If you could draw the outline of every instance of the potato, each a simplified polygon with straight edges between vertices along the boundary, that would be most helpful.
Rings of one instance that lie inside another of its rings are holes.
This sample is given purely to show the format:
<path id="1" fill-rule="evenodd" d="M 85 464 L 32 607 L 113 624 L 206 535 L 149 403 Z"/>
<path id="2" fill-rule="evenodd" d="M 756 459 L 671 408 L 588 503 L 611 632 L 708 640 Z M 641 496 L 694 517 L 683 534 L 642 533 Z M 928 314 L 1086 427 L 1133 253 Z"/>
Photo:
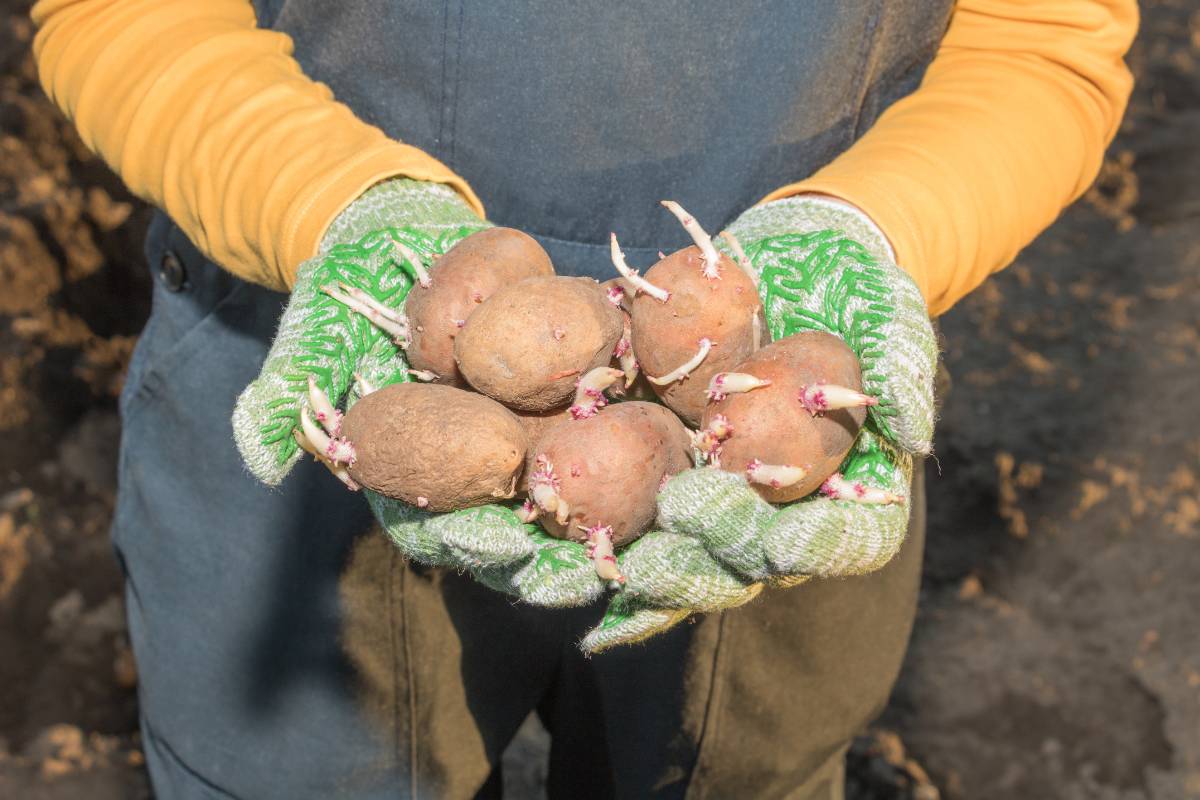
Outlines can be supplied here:
<path id="1" fill-rule="evenodd" d="M 524 493 L 528 487 L 528 477 L 532 473 L 535 454 L 533 446 L 549 428 L 562 422 L 571 421 L 573 417 L 568 410 L 564 408 L 540 412 L 530 412 L 518 410 L 512 411 L 524 428 L 530 446 L 527 451 L 525 468 L 518 482 L 517 489 L 518 493 Z"/>
<path id="2" fill-rule="evenodd" d="M 632 302 L 632 344 L 643 371 L 651 382 L 665 377 L 696 356 L 702 340 L 710 341 L 711 349 L 702 361 L 683 378 L 655 387 L 657 395 L 689 425 L 698 425 L 705 409 L 707 384 L 714 374 L 732 369 L 754 351 L 765 330 L 761 304 L 754 283 L 733 261 L 722 255 L 719 264 L 719 278 L 708 278 L 703 271 L 704 263 L 699 247 L 690 246 L 663 258 L 646 272 L 645 280 L 671 293 L 665 303 L 647 294 L 639 293 Z"/>
<path id="3" fill-rule="evenodd" d="M 539 469 L 549 465 L 549 471 L 557 486 L 557 496 L 569 508 L 565 520 L 560 522 L 553 510 L 542 509 L 539 520 L 548 533 L 560 538 L 588 541 L 587 529 L 596 526 L 610 526 L 613 546 L 629 543 L 650 528 L 656 516 L 656 494 L 663 479 L 691 467 L 689 433 L 669 410 L 654 403 L 624 402 L 606 407 L 592 417 L 551 426 L 532 447 Z"/>
<path id="4" fill-rule="evenodd" d="M 627 401 L 623 405 L 632 405 L 643 410 L 651 421 L 656 421 L 667 434 L 666 454 L 668 461 L 668 474 L 672 475 L 694 466 L 692 456 L 693 450 L 691 433 L 670 409 L 656 402 Z"/>
<path id="5" fill-rule="evenodd" d="M 704 430 L 720 429 L 718 415 L 723 417 L 731 432 L 719 442 L 717 454 L 721 469 L 747 474 L 758 493 L 769 502 L 780 503 L 796 500 L 816 490 L 838 467 L 849 451 L 865 419 L 867 410 L 862 406 L 812 413 L 802 402 L 802 391 L 817 391 L 821 385 L 831 384 L 862 392 L 860 365 L 854 353 L 840 338 L 823 332 L 804 332 L 768 344 L 736 367 L 735 372 L 767 380 L 771 384 L 711 401 L 704 412 Z M 805 472 L 798 482 L 776 486 L 756 481 L 770 478 L 773 467 L 802 468 Z M 751 466 L 756 463 L 767 466 L 764 471 Z"/>
<path id="6" fill-rule="evenodd" d="M 500 289 L 475 310 L 455 340 L 455 355 L 460 372 L 474 388 L 516 410 L 547 411 L 564 405 L 572 399 L 578 379 L 592 369 L 609 364 L 622 331 L 622 313 L 607 300 L 596 282 L 588 278 L 533 277 Z"/>
<path id="7" fill-rule="evenodd" d="M 528 442 L 524 427 L 510 411 L 487 397 L 452 387 L 435 384 L 404 383 L 391 385 L 366 395 L 348 410 L 343 423 L 344 435 L 356 446 L 357 461 L 348 468 L 353 479 L 376 492 L 432 511 L 443 512 L 487 504 L 512 495 L 523 468 Z"/>
<path id="8" fill-rule="evenodd" d="M 628 281 L 621 277 L 617 277 L 601 282 L 600 287 L 605 293 L 607 299 L 627 314 L 631 312 L 634 292 Z"/>
<path id="9" fill-rule="evenodd" d="M 477 306 L 499 289 L 528 277 L 554 275 L 553 265 L 545 251 L 532 237 L 516 229 L 497 227 L 484 230 L 466 237 L 436 261 L 429 287 L 414 286 L 404 305 L 409 320 L 410 338 L 406 353 L 412 368 L 434 372 L 439 383 L 465 387 L 466 383 L 459 373 L 454 357 L 454 339 Z"/>

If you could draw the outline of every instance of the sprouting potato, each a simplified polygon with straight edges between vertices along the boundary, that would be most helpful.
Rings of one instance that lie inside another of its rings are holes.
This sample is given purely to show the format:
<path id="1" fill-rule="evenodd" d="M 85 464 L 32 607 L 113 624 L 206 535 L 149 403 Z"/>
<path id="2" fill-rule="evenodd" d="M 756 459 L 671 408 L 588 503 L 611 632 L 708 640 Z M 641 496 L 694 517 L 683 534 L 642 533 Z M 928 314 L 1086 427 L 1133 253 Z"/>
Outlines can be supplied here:
<path id="1" fill-rule="evenodd" d="M 736 370 L 711 377 L 708 389 L 711 399 L 704 413 L 703 427 L 695 439 L 710 463 L 728 471 L 743 473 L 763 498 L 774 503 L 790 502 L 810 494 L 835 472 L 851 448 L 866 417 L 866 407 L 877 401 L 862 393 L 860 365 L 853 351 L 840 338 L 823 332 L 805 332 L 786 337 L 764 347 L 736 366 Z"/>
<path id="2" fill-rule="evenodd" d="M 433 511 L 444 512 L 481 505 L 512 497 L 524 466 L 528 443 L 526 431 L 513 413 L 483 395 L 439 384 L 404 383 L 391 385 L 365 395 L 346 413 L 342 428 L 356 455 L 347 470 L 356 482 L 379 493 Z"/>
<path id="3" fill-rule="evenodd" d="M 585 541 L 596 529 L 607 529 L 613 547 L 624 545 L 647 531 L 655 519 L 657 491 L 666 478 L 692 467 L 690 438 L 687 431 L 671 411 L 655 403 L 631 401 L 608 406 L 589 418 L 560 423 L 548 428 L 531 447 L 535 467 L 529 478 L 530 505 L 547 531 L 557 537 Z"/>
<path id="4" fill-rule="evenodd" d="M 465 238 L 439 258 L 430 274 L 429 287 L 414 286 L 405 303 L 409 335 L 405 354 L 414 369 L 432 373 L 435 381 L 464 388 L 466 383 L 459 373 L 454 357 L 454 340 L 467 320 L 478 306 L 499 289 L 528 277 L 553 276 L 554 270 L 548 255 L 532 237 L 516 229 L 497 227 L 483 230 Z"/>
<path id="5" fill-rule="evenodd" d="M 592 369 L 608 365 L 623 331 L 620 309 L 608 301 L 597 283 L 589 278 L 538 277 L 527 279 L 500 289 L 476 309 L 456 338 L 454 351 L 460 372 L 474 389 L 513 408 L 528 411 L 547 411 L 567 405 L 574 396 L 577 382 Z"/>
<path id="6" fill-rule="evenodd" d="M 764 329 L 763 311 L 754 281 L 738 264 L 715 249 L 710 238 L 684 210 L 669 201 L 663 204 L 676 215 L 697 243 L 666 256 L 650 268 L 644 277 L 637 275 L 625 263 L 614 235 L 612 242 L 612 258 L 626 285 L 637 292 L 631 303 L 632 346 L 642 370 L 661 400 L 692 426 L 699 424 L 706 403 L 705 388 L 713 375 L 733 368 L 758 348 Z"/>

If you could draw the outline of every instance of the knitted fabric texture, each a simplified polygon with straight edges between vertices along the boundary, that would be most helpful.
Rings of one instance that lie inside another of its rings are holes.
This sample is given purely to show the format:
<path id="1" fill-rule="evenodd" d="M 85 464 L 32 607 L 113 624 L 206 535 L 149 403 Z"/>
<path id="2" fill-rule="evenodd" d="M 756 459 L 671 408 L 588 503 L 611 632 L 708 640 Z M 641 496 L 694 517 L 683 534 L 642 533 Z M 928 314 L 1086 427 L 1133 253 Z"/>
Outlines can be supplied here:
<path id="1" fill-rule="evenodd" d="M 243 391 L 235 407 L 232 423 L 236 443 L 249 470 L 264 483 L 277 486 L 302 454 L 292 434 L 297 427 L 310 374 L 335 403 L 348 395 L 356 371 L 378 386 L 407 379 L 406 365 L 397 346 L 379 328 L 320 291 L 321 287 L 341 282 L 363 290 L 388 305 L 399 308 L 416 278 L 394 244 L 400 242 L 423 257 L 443 252 L 464 237 L 486 226 L 454 191 L 444 185 L 396 179 L 373 187 L 338 216 L 331 226 L 317 256 L 300 265 L 296 283 L 259 377 Z"/>
<path id="2" fill-rule="evenodd" d="M 910 278 L 891 261 L 891 252 L 884 237 L 868 218 L 843 203 L 815 197 L 794 197 L 750 209 L 731 226 L 756 273 L 772 340 L 810 329 L 839 335 L 854 351 L 862 364 L 864 389 L 879 400 L 839 470 L 848 482 L 908 497 L 915 454 L 930 453 L 934 419 L 933 384 L 938 353 L 922 295 Z M 629 547 L 619 560 L 628 580 L 624 592 L 613 599 L 601 624 L 586 636 L 581 646 L 590 652 L 646 638 L 683 620 L 692 612 L 710 612 L 748 602 L 765 585 L 787 587 L 813 578 L 862 574 L 882 568 L 898 551 L 908 527 L 908 503 L 872 505 L 814 495 L 778 508 L 762 500 L 742 475 L 703 466 L 668 480 L 658 496 L 660 532 L 650 533 Z"/>
<path id="3" fill-rule="evenodd" d="M 742 243 L 761 280 L 760 291 L 772 340 L 805 330 L 818 330 L 841 336 L 857 354 L 862 365 L 864 389 L 881 401 L 868 412 L 878 430 L 903 450 L 922 455 L 930 453 L 934 419 L 933 379 L 937 362 L 936 342 L 923 297 L 909 276 L 889 260 L 887 242 L 868 218 L 844 204 L 815 197 L 793 197 L 754 207 L 742 215 L 729 229 Z"/>
<path id="4" fill-rule="evenodd" d="M 831 332 L 847 340 L 864 365 L 864 384 L 880 401 L 840 470 L 847 479 L 902 494 L 908 491 L 914 453 L 928 452 L 933 420 L 931 381 L 937 353 L 922 299 L 909 279 L 889 261 L 886 242 L 869 221 L 841 204 L 809 198 L 778 201 L 749 211 L 733 226 L 758 274 L 772 339 L 811 329 Z M 903 539 L 908 517 L 907 505 L 870 506 L 813 496 L 779 509 L 763 501 L 740 475 L 699 467 L 669 480 L 659 495 L 659 526 L 617 554 L 624 581 L 599 624 L 580 644 L 588 652 L 645 639 L 699 612 L 713 612 L 747 603 L 766 585 L 789 586 L 814 577 L 855 574 L 879 568 L 893 556 Z M 482 221 L 447 187 L 397 179 L 370 189 L 333 223 L 316 257 L 304 264 L 262 372 L 240 397 L 233 418 L 235 440 L 250 470 L 265 483 L 278 484 L 301 454 L 293 436 L 312 376 L 335 403 L 348 408 L 358 399 L 355 373 L 377 386 L 409 380 L 404 354 L 387 335 L 319 290 L 339 281 L 363 290 L 382 303 L 400 309 L 416 278 L 396 246 L 398 241 L 426 259 L 490 224 Z M 467 572 L 489 587 L 545 607 L 581 606 L 602 597 L 606 589 L 582 543 L 556 539 L 518 518 L 511 502 L 436 515 L 364 490 L 368 502 L 386 535 L 410 560 Z"/>
<path id="5" fill-rule="evenodd" d="M 343 212 L 330 227 L 317 256 L 301 265 L 293 293 L 259 377 L 240 396 L 231 422 L 239 451 L 252 473 L 266 484 L 279 484 L 302 453 L 293 435 L 305 406 L 310 375 L 335 404 L 349 409 L 359 397 L 354 374 L 379 387 L 409 380 L 404 353 L 384 332 L 321 291 L 321 287 L 341 282 L 366 291 L 373 298 L 393 308 L 402 308 L 416 275 L 396 246 L 397 241 L 424 258 L 443 253 L 468 234 L 489 227 L 450 188 L 437 184 L 395 179 L 372 188 Z M 597 599 L 605 590 L 582 544 L 552 539 L 535 526 L 520 522 L 512 506 L 497 504 L 442 514 L 428 513 L 364 489 L 368 503 L 387 536 L 406 556 L 417 562 L 467 571 L 490 587 L 544 606 L 582 605 Z"/>
<path id="6" fill-rule="evenodd" d="M 626 645 L 642 641 L 667 630 L 688 618 L 691 611 L 672 610 L 647 606 L 622 594 L 617 594 L 611 601 L 600 623 L 585 635 L 579 646 L 585 653 L 598 653 L 618 645 Z"/>

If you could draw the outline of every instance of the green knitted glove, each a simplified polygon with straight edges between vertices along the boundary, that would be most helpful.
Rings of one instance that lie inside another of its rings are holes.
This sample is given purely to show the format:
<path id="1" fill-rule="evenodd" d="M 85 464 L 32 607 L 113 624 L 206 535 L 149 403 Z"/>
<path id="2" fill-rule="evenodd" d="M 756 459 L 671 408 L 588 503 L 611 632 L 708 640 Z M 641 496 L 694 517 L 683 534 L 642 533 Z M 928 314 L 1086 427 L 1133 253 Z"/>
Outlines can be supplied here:
<path id="1" fill-rule="evenodd" d="M 321 290 L 341 284 L 366 293 L 376 303 L 398 309 L 426 265 L 467 235 L 487 227 L 452 190 L 442 185 L 396 179 L 373 187 L 341 214 L 327 232 L 319 254 L 300 266 L 292 296 L 259 377 L 244 390 L 236 405 L 232 421 L 237 446 L 251 472 L 266 484 L 277 485 L 301 456 L 301 412 L 316 429 L 317 407 L 310 412 L 310 381 L 336 405 L 351 406 L 367 385 L 377 387 L 409 380 L 408 365 L 392 336 Z M 581 544 L 551 539 L 535 526 L 520 523 L 512 507 L 498 504 L 446 514 L 431 514 L 366 490 L 366 498 L 388 536 L 407 556 L 419 562 L 470 571 L 483 583 L 543 606 L 581 605 L 597 598 L 604 588 Z M 339 478 L 350 481 L 342 469 Z"/>
<path id="2" fill-rule="evenodd" d="M 762 583 L 747 579 L 726 568 L 696 538 L 665 531 L 652 531 L 633 542 L 618 555 L 618 567 L 625 580 L 620 592 L 613 596 L 601 623 L 586 635 L 581 645 L 586 652 L 595 653 L 616 645 L 640 641 L 661 632 L 686 619 L 693 613 L 715 611 L 738 606 L 754 598 L 762 588 Z"/>
<path id="3" fill-rule="evenodd" d="M 386 333 L 321 290 L 325 287 L 352 286 L 391 308 L 401 306 L 421 267 L 465 236 L 490 225 L 480 220 L 454 191 L 443 185 L 396 179 L 373 187 L 338 216 L 325 236 L 318 255 L 299 266 L 294 289 L 259 377 L 240 395 L 233 416 L 234 437 L 244 461 L 255 476 L 269 485 L 278 485 L 302 454 L 294 434 L 299 428 L 301 408 L 306 404 L 309 377 L 335 404 L 349 395 L 356 373 L 377 386 L 408 379 L 407 366 L 396 343 Z M 415 266 L 401 250 L 405 247 L 425 263 Z"/>
<path id="4" fill-rule="evenodd" d="M 914 454 L 929 453 L 934 422 L 933 381 L 938 350 L 922 296 L 910 278 L 894 264 L 886 241 L 869 219 L 848 205 L 822 198 L 802 197 L 777 201 L 748 210 L 730 228 L 757 278 L 772 340 L 810 329 L 838 334 L 855 351 L 862 365 L 864 390 L 879 400 L 835 478 L 817 494 L 779 508 L 763 501 L 742 476 L 708 467 L 689 470 L 668 481 L 659 495 L 659 535 L 689 539 L 712 558 L 663 559 L 635 581 L 631 576 L 622 594 L 614 598 L 604 619 L 582 642 L 588 652 L 640 639 L 678 623 L 692 611 L 711 611 L 746 602 L 765 584 L 787 586 L 812 578 L 860 574 L 879 569 L 895 555 L 904 539 L 909 515 L 908 503 L 868 502 L 909 496 Z M 702 594 L 690 602 L 668 602 L 644 589 L 647 584 L 682 584 Z M 634 571 L 630 560 L 640 541 L 622 557 L 622 569 Z M 742 595 L 722 590 L 735 580 L 744 583 Z"/>
<path id="5" fill-rule="evenodd" d="M 449 567 L 468 572 L 486 586 L 543 607 L 562 607 L 584 605 L 598 598 L 604 591 L 604 585 L 581 543 L 553 538 L 536 525 L 520 522 L 513 506 L 496 504 L 441 514 L 426 512 L 405 503 L 367 491 L 366 495 L 373 512 L 391 541 L 412 560 L 432 566 Z"/>
<path id="6" fill-rule="evenodd" d="M 760 278 L 760 291 L 772 340 L 809 329 L 839 335 L 856 352 L 862 367 L 864 391 L 880 400 L 868 413 L 876 431 L 906 452 L 923 455 L 930 453 L 934 421 L 933 381 L 937 362 L 937 345 L 923 296 L 908 274 L 895 265 L 887 240 L 870 219 L 852 206 L 826 198 L 806 196 L 780 200 L 752 208 L 728 228 L 745 247 L 745 253 Z"/>

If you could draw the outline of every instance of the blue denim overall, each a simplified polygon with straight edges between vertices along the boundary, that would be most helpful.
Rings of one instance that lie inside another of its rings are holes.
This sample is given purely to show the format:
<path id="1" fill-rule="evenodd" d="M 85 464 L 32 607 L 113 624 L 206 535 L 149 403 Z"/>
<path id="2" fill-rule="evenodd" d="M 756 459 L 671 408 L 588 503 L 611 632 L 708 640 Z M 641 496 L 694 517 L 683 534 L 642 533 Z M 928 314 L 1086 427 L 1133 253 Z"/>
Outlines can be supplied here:
<path id="1" fill-rule="evenodd" d="M 914 487 L 912 535 L 898 560 L 876 576 L 770 592 L 751 606 L 684 626 L 648 644 L 584 660 L 574 644 L 601 609 L 548 612 L 522 607 L 457 575 L 411 568 L 371 528 L 367 507 L 308 460 L 276 490 L 259 485 L 241 465 L 228 423 L 235 398 L 260 368 L 285 298 L 232 277 L 204 259 L 169 220 L 159 215 L 151 228 L 146 253 L 156 276 L 153 313 L 136 351 L 122 400 L 124 426 L 114 543 L 126 575 L 130 631 L 139 665 L 145 750 L 156 793 L 162 798 L 380 798 L 497 796 L 499 756 L 524 717 L 535 708 L 553 734 L 549 791 L 560 797 L 839 797 L 842 752 L 850 736 L 883 706 L 902 657 L 915 604 L 924 522 L 920 482 Z M 715 231 L 771 189 L 809 174 L 852 144 L 888 105 L 915 88 L 946 27 L 951 0 L 848 0 L 839 3 L 642 0 L 608 3 L 258 0 L 259 24 L 291 34 L 300 64 L 366 120 L 440 158 L 473 185 L 496 223 L 531 231 L 545 244 L 560 272 L 609 277 L 605 236 L 615 229 L 634 264 L 685 243 L 683 233 L 656 201 L 675 198 Z"/>

